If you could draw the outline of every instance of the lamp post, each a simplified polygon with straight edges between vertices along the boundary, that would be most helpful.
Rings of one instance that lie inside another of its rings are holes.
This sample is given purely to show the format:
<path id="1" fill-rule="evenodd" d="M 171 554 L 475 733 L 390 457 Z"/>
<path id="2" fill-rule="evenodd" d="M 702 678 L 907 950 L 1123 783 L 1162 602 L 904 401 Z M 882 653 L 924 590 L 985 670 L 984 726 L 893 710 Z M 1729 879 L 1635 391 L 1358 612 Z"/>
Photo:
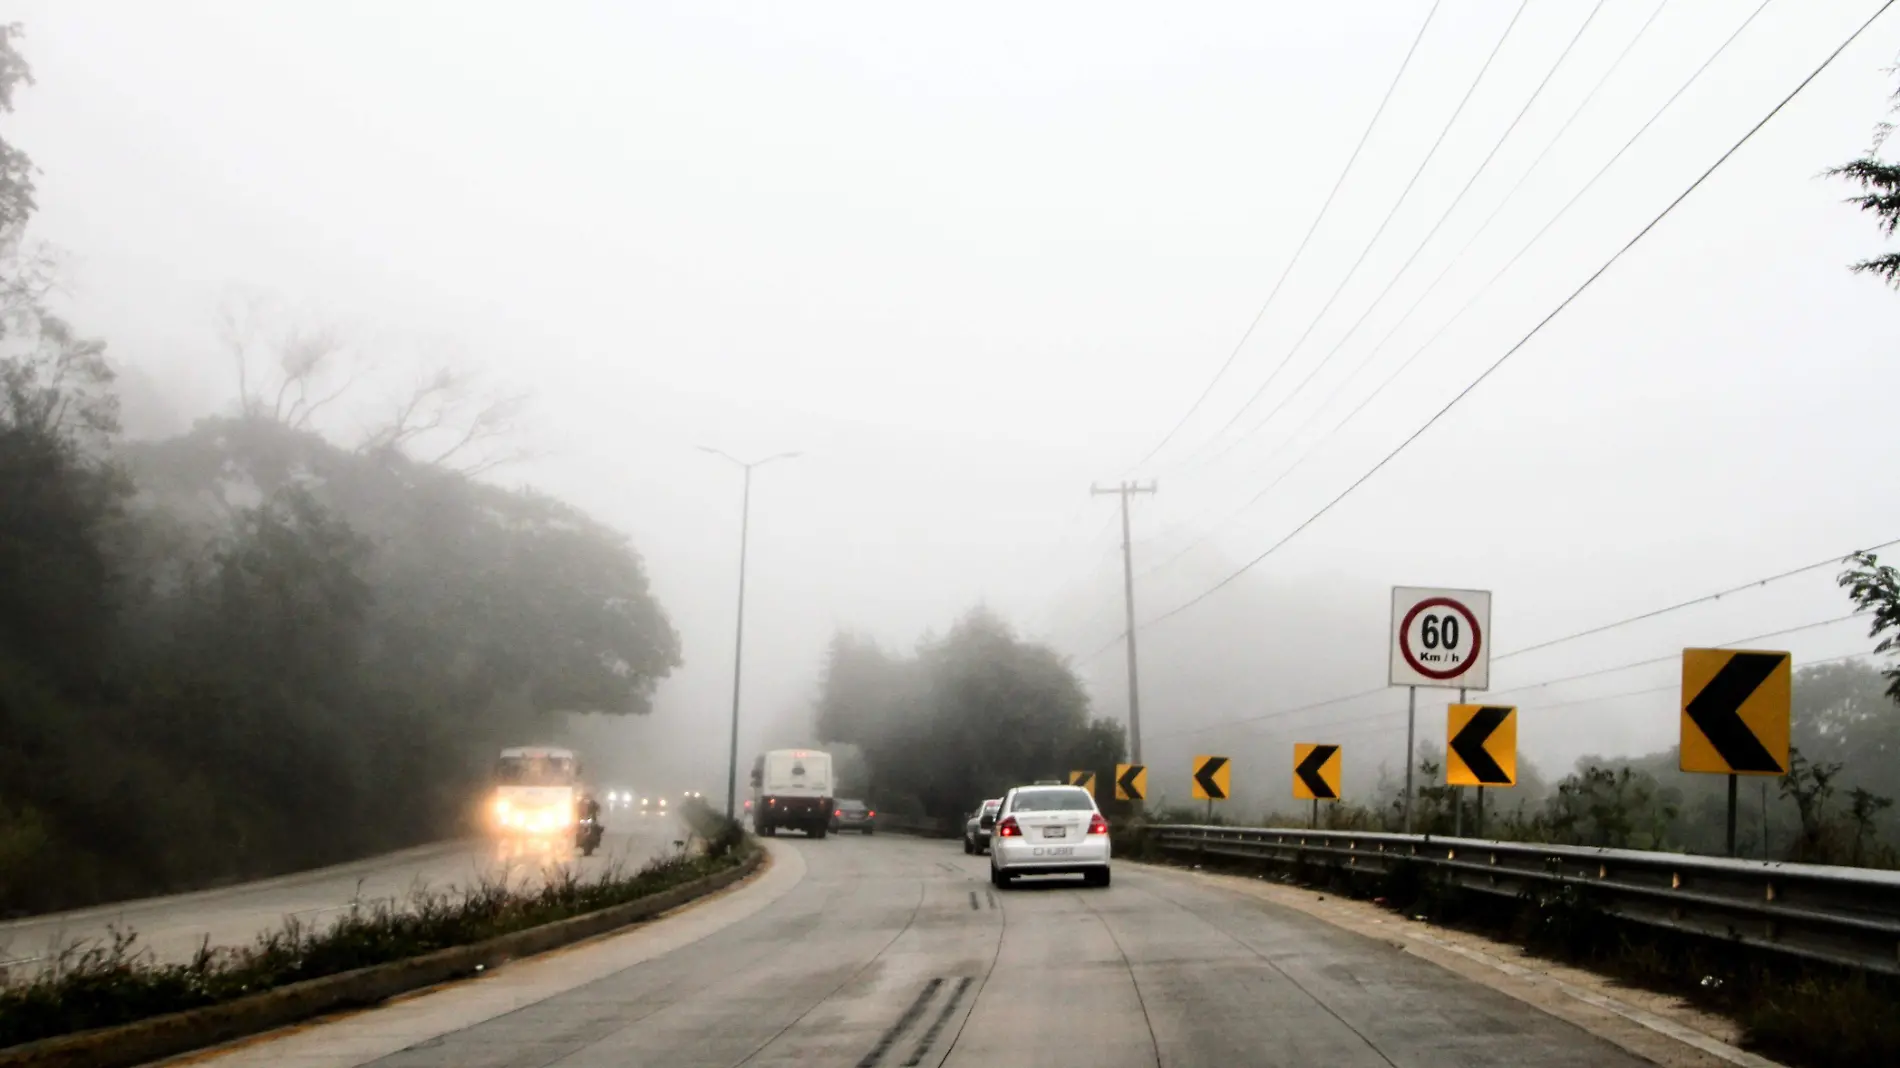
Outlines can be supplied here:
<path id="1" fill-rule="evenodd" d="M 747 546 L 749 522 L 749 495 L 753 469 L 776 460 L 795 458 L 801 454 L 796 452 L 781 453 L 750 462 L 742 461 L 718 449 L 706 446 L 697 446 L 701 451 L 718 456 L 739 467 L 743 473 L 742 508 L 734 660 L 726 817 L 731 820 L 735 816 L 737 755 L 741 688 Z"/>

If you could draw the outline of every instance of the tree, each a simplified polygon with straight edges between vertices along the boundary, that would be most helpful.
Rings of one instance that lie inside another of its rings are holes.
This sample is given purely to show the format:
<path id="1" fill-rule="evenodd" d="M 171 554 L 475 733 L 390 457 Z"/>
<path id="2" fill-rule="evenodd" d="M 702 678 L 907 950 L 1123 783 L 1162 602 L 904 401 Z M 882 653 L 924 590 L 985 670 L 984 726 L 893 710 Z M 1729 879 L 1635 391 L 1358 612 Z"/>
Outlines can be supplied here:
<path id="1" fill-rule="evenodd" d="M 644 563 L 626 537 L 563 502 L 471 480 L 507 420 L 466 407 L 465 376 L 426 375 L 401 431 L 366 449 L 337 442 L 329 403 L 353 383 L 352 353 L 321 329 L 279 333 L 263 370 L 240 358 L 240 411 L 159 440 L 126 441 L 120 429 L 118 383 L 103 346 L 46 309 L 58 259 L 23 240 L 35 193 L 27 157 L 0 139 L 0 915 L 88 904 L 300 869 L 459 834 L 497 746 L 558 734 L 569 712 L 645 713 L 659 681 L 680 663 L 679 639 L 649 587 Z M 0 115 L 28 76 L 11 26 L 0 28 Z"/>
<path id="2" fill-rule="evenodd" d="M 1880 638 L 1875 653 L 1886 654 L 1900 647 L 1900 575 L 1892 566 L 1880 564 L 1876 555 L 1869 552 L 1860 552 L 1847 559 L 1854 565 L 1837 577 L 1837 584 L 1847 592 L 1858 610 L 1871 614 L 1870 637 Z M 1889 680 L 1888 697 L 1900 702 L 1900 668 L 1890 668 L 1884 673 Z"/>
<path id="3" fill-rule="evenodd" d="M 367 343 L 347 339 L 345 331 L 265 291 L 237 287 L 225 295 L 219 310 L 221 338 L 235 369 L 239 416 L 302 431 L 337 432 L 338 401 L 365 399 L 380 414 L 353 429 L 357 451 L 372 457 L 400 457 L 472 475 L 525 459 L 531 454 L 519 441 L 528 401 L 525 393 L 500 390 L 489 383 L 449 346 L 403 341 L 384 336 Z"/>
<path id="4" fill-rule="evenodd" d="M 1893 122 L 1884 120 L 1876 125 L 1869 147 L 1860 158 L 1823 172 L 1826 177 L 1844 179 L 1860 188 L 1861 193 L 1847 200 L 1875 218 L 1876 227 L 1883 236 L 1891 237 L 1900 222 L 1900 165 L 1880 159 L 1882 149 L 1894 130 Z M 1900 252 L 1884 254 L 1857 262 L 1849 267 L 1853 272 L 1876 275 L 1890 285 L 1900 289 Z M 1889 101 L 1900 102 L 1900 93 L 1896 93 Z"/>
<path id="5" fill-rule="evenodd" d="M 872 641 L 846 633 L 835 636 L 828 651 L 817 710 L 817 729 L 826 743 L 845 743 L 861 747 L 872 784 L 885 808 L 901 808 L 907 794 L 928 815 L 941 818 L 966 812 L 975 802 L 1027 781 L 1064 776 L 1071 769 L 1109 770 L 1124 757 L 1125 741 L 1119 723 L 1090 719 L 1087 695 L 1066 661 L 1049 647 L 1023 641 L 998 617 L 981 609 L 966 614 L 942 638 L 926 638 L 913 656 L 894 656 Z"/>
<path id="6" fill-rule="evenodd" d="M 36 209 L 34 175 L 36 170 L 27 154 L 5 138 L 0 138 L 0 238 L 16 237 Z M 24 33 L 19 22 L 0 26 L 0 112 L 11 114 L 14 109 L 14 95 L 18 86 L 34 84 L 30 69 L 15 43 Z"/>

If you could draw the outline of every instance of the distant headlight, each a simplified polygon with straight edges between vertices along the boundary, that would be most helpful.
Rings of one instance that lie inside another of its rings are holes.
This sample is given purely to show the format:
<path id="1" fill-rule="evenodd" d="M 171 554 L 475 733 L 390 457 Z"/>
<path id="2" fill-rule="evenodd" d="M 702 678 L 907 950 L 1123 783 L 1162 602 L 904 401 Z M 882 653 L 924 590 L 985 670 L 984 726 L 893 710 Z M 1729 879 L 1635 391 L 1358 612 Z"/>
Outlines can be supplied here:
<path id="1" fill-rule="evenodd" d="M 664 808 L 667 804 L 666 799 L 663 798 L 659 800 L 659 805 Z"/>

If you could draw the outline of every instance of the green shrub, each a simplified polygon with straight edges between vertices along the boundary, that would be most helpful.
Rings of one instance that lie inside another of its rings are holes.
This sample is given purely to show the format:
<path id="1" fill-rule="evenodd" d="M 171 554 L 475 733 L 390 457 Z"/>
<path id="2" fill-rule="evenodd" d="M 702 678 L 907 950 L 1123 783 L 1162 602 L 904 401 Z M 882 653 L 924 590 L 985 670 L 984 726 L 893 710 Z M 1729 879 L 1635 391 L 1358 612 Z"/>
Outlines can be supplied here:
<path id="1" fill-rule="evenodd" d="M 551 870 L 534 890 L 486 880 L 465 889 L 415 893 L 409 900 L 356 908 L 324 929 L 291 919 L 246 947 L 202 948 L 188 963 L 159 963 L 139 945 L 135 932 L 115 929 L 106 941 L 69 948 L 35 976 L 0 987 L 0 1047 L 217 1004 L 285 985 L 461 946 L 638 900 L 737 864 L 735 851 L 694 855 L 683 850 L 654 860 L 630 874 L 617 865 L 588 880 L 569 869 Z"/>

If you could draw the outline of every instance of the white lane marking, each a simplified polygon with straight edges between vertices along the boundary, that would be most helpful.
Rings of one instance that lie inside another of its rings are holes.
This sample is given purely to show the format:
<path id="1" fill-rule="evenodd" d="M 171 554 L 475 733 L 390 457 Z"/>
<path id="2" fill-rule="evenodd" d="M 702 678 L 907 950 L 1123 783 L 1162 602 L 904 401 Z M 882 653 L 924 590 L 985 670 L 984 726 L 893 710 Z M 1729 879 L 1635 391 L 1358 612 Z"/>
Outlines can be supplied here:
<path id="1" fill-rule="evenodd" d="M 246 1040 L 228 1049 L 190 1055 L 172 1063 L 209 1063 L 221 1068 L 358 1068 L 411 1046 L 457 1032 L 599 980 L 705 938 L 768 907 L 796 887 L 806 875 L 806 864 L 797 849 L 765 840 L 772 861 L 768 869 L 745 886 L 675 916 L 660 919 L 588 945 L 514 963 L 478 979 L 462 982 L 340 1019 L 294 1029 L 274 1038 Z"/>

